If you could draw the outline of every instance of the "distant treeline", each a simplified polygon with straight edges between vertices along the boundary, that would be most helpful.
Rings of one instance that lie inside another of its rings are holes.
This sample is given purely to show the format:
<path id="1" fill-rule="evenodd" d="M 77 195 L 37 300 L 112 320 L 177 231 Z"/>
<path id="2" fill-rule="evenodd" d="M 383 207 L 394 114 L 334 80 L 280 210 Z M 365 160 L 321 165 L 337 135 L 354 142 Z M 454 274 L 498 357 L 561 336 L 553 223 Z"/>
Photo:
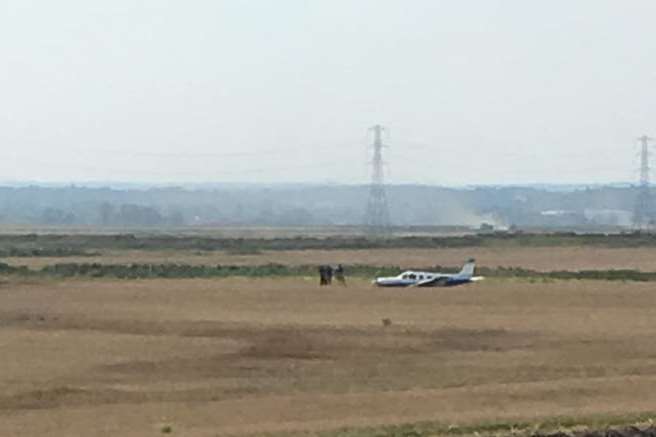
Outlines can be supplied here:
<path id="1" fill-rule="evenodd" d="M 46 266 L 38 270 L 33 270 L 23 266 L 12 266 L 2 263 L 0 267 L 0 274 L 12 275 L 68 278 L 75 277 L 133 279 L 172 278 L 213 278 L 236 277 L 266 277 L 313 276 L 317 275 L 317 266 L 312 265 L 292 266 L 277 264 L 271 264 L 251 266 L 221 265 L 211 266 L 180 264 L 157 264 L 141 263 L 119 264 L 83 263 L 63 263 Z M 521 278 L 545 280 L 585 280 L 626 281 L 656 281 L 656 272 L 645 272 L 634 270 L 597 270 L 541 272 L 534 270 L 514 267 L 508 268 L 487 268 L 483 267 L 478 269 L 477 274 L 492 278 Z M 399 266 L 350 265 L 345 268 L 348 277 L 372 278 L 378 276 L 393 276 L 403 271 Z M 433 266 L 422 270 L 435 270 L 449 272 L 457 272 L 459 268 L 450 267 Z"/>
<path id="2" fill-rule="evenodd" d="M 222 185 L 200 189 L 186 189 L 177 187 L 112 189 L 74 186 L 64 187 L 27 186 L 23 187 L 0 187 L 0 223 L 25 225 L 131 227 L 221 226 L 229 225 L 283 227 L 294 226 L 356 226 L 362 224 L 369 191 L 368 185 L 255 185 Z M 637 189 L 631 186 L 561 187 L 501 187 L 451 188 L 417 185 L 389 185 L 387 189 L 391 221 L 398 226 L 456 226 L 477 227 L 484 223 L 499 226 L 528 228 L 572 229 L 576 228 L 625 227 L 630 225 Z"/>
<path id="3" fill-rule="evenodd" d="M 101 250 L 170 250 L 225 251 L 232 253 L 256 253 L 260 251 L 295 250 L 378 249 L 404 248 L 409 249 L 424 248 L 429 249 L 450 248 L 503 247 L 539 247 L 584 246 L 619 248 L 656 247 L 656 234 L 642 233 L 596 234 L 554 233 L 517 233 L 497 232 L 493 233 L 459 236 L 430 237 L 418 236 L 387 238 L 347 237 L 307 237 L 285 238 L 223 238 L 163 235 L 150 235 L 139 236 L 132 234 L 100 235 L 88 235 L 74 234 L 66 235 L 52 234 L 0 235 L 0 256 L 42 256 L 89 255 Z"/>
<path id="4" fill-rule="evenodd" d="M 49 247 L 45 248 L 35 247 L 0 247 L 0 257 L 57 257 L 80 256 L 100 256 L 99 252 L 93 252 L 77 248 L 63 247 Z"/>

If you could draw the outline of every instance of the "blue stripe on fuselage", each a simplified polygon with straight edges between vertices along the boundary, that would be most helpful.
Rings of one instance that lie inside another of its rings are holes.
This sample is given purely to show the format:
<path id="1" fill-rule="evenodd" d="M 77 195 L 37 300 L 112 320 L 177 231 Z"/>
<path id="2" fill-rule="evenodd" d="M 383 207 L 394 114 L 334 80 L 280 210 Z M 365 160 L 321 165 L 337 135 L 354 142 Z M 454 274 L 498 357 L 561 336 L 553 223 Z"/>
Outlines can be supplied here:
<path id="1" fill-rule="evenodd" d="M 471 279 L 467 278 L 451 278 L 446 282 L 446 286 L 454 286 L 463 284 L 471 282 Z"/>

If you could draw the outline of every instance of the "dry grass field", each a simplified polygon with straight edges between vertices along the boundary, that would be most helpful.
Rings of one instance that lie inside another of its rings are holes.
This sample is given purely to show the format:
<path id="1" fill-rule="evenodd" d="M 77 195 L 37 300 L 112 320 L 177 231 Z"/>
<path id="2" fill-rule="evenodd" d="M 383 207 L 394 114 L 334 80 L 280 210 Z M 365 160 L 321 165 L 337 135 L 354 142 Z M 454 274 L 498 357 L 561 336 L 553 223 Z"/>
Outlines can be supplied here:
<path id="1" fill-rule="evenodd" d="M 502 420 L 538 420 L 558 416 L 580 417 L 639 413 L 656 410 L 656 296 L 652 283 L 577 281 L 536 283 L 514 280 L 489 280 L 479 284 L 454 288 L 392 290 L 373 288 L 365 281 L 351 281 L 348 287 L 318 288 L 314 278 L 244 279 L 211 280 L 91 280 L 45 281 L 5 280 L 0 287 L 0 436 L 155 436 L 164 434 L 198 437 L 271 432 L 314 431 L 429 420 L 445 424 L 476 424 Z M 391 319 L 391 326 L 382 326 L 383 318 Z"/>
<path id="2" fill-rule="evenodd" d="M 76 262 L 81 263 L 95 262 L 104 263 L 180 263 L 210 265 L 222 264 L 233 265 L 259 265 L 269 263 L 278 263 L 292 265 L 315 264 L 354 264 L 399 266 L 403 268 L 424 267 L 436 265 L 457 267 L 468 258 L 475 257 L 479 265 L 494 268 L 499 266 L 508 267 L 520 267 L 542 271 L 595 269 L 599 270 L 618 269 L 633 269 L 647 271 L 656 271 L 656 249 L 650 248 L 549 247 L 507 247 L 479 248 L 435 249 L 377 249 L 355 250 L 311 250 L 265 251 L 261 253 L 240 255 L 218 251 L 212 252 L 186 251 L 145 251 L 133 250 L 101 252 L 100 256 L 66 257 L 24 257 L 4 258 L 3 261 L 15 265 L 27 265 L 34 268 L 56 263 Z"/>

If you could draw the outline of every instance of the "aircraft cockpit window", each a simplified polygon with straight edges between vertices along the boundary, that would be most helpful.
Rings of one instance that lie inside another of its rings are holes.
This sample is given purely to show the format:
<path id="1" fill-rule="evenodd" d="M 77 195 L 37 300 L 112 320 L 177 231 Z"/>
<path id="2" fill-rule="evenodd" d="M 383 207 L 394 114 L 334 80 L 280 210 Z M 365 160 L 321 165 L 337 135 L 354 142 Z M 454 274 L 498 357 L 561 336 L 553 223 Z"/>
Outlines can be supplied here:
<path id="1" fill-rule="evenodd" d="M 409 277 L 409 279 L 414 280 L 416 279 L 416 275 L 414 274 L 410 274 Z"/>
<path id="2" fill-rule="evenodd" d="M 402 275 L 402 279 L 408 279 L 408 275 L 407 274 L 403 274 L 405 275 Z"/>

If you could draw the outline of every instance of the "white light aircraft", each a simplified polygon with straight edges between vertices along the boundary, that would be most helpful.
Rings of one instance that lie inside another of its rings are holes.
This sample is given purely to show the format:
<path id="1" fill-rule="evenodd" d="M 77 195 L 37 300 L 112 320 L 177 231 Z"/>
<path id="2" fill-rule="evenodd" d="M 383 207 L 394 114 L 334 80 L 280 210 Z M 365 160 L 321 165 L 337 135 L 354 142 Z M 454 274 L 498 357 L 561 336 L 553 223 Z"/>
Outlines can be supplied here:
<path id="1" fill-rule="evenodd" d="M 474 276 L 475 264 L 475 259 L 470 259 L 464 265 L 460 272 L 451 274 L 447 273 L 442 273 L 414 271 L 406 271 L 395 277 L 378 277 L 373 282 L 375 285 L 383 287 L 409 287 L 407 286 L 427 287 L 454 286 L 479 281 L 485 278 Z"/>

